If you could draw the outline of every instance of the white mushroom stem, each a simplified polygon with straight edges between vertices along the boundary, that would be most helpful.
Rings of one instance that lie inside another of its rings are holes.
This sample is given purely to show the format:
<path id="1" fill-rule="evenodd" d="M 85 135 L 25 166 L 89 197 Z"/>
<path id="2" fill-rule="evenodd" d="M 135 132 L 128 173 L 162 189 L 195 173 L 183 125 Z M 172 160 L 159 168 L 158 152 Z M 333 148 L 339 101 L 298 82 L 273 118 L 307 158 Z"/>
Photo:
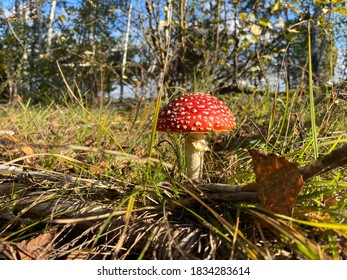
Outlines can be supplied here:
<path id="1" fill-rule="evenodd" d="M 204 138 L 205 133 L 189 133 L 185 140 L 185 146 L 186 160 L 187 174 L 188 178 L 194 181 L 201 181 L 202 177 L 204 157 L 204 152 L 209 150 L 207 143 Z"/>

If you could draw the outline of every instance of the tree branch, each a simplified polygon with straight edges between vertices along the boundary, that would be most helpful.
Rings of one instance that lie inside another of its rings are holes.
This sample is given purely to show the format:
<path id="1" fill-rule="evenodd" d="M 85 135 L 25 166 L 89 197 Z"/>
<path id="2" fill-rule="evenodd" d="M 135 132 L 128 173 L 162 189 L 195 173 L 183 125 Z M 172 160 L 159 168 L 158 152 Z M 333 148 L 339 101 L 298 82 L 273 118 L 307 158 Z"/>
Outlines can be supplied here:
<path id="1" fill-rule="evenodd" d="M 347 164 L 347 144 L 344 144 L 342 147 L 335 149 L 330 153 L 327 155 L 320 157 L 316 160 L 308 165 L 305 166 L 300 168 L 300 171 L 303 177 L 304 181 L 307 181 L 320 174 L 326 173 L 327 172 L 333 169 L 344 165 Z"/>

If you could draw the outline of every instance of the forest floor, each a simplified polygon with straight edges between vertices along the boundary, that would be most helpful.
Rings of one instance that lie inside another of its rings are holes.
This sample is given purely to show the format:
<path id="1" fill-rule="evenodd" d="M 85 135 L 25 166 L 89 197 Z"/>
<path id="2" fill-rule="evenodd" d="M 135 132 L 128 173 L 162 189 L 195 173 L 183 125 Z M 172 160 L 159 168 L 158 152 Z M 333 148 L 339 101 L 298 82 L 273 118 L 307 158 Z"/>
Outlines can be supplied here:
<path id="1" fill-rule="evenodd" d="M 220 97 L 231 109 L 236 119 L 237 128 L 230 132 L 206 135 L 210 150 L 205 153 L 204 184 L 191 183 L 184 175 L 185 164 L 182 144 L 184 136 L 158 132 L 151 143 L 155 101 L 138 101 L 110 105 L 104 108 L 85 108 L 81 104 L 47 105 L 33 105 L 26 103 L 0 105 L 0 259 L 347 259 L 347 166 L 340 166 L 304 181 L 298 189 L 298 195 L 283 197 L 275 191 L 274 195 L 280 204 L 288 198 L 294 204 L 291 213 L 283 214 L 263 205 L 270 197 L 259 197 L 256 181 L 259 175 L 254 161 L 267 154 L 285 167 L 280 170 L 274 169 L 271 176 L 264 179 L 273 185 L 278 185 L 278 177 L 284 176 L 282 181 L 287 181 L 288 175 L 284 169 L 304 167 L 316 159 L 314 145 L 316 140 L 318 156 L 326 155 L 347 143 L 347 102 L 343 100 L 331 100 L 329 96 L 315 100 L 315 115 L 317 139 L 312 138 L 311 114 L 307 95 L 299 92 L 280 94 L 276 97 L 238 94 Z M 260 166 L 265 173 L 272 168 L 265 164 Z M 244 186 L 252 186 L 245 191 Z M 276 177 L 275 184 L 271 180 Z"/>

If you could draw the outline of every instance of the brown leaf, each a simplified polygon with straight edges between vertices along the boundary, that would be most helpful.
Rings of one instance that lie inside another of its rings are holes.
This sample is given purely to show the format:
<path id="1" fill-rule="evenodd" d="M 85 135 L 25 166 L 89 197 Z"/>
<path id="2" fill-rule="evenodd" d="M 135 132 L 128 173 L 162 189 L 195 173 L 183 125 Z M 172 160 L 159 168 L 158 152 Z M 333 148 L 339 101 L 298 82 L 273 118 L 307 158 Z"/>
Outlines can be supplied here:
<path id="1" fill-rule="evenodd" d="M 21 260 L 41 260 L 48 259 L 48 254 L 54 249 L 52 243 L 52 241 L 56 234 L 56 229 L 52 228 L 49 232 L 42 234 L 39 235 L 29 240 L 25 240 L 17 244 L 16 245 Z"/>
<path id="2" fill-rule="evenodd" d="M 257 194 L 260 201 L 260 205 L 273 212 L 290 216 L 292 215 L 292 211 L 297 197 L 303 186 L 304 182 L 302 176 L 296 163 L 289 162 L 285 157 L 279 157 L 274 154 L 266 154 L 254 149 L 248 149 L 249 152 L 252 158 L 254 166 L 254 171 L 256 176 L 257 190 Z"/>
<path id="3" fill-rule="evenodd" d="M 6 156 L 17 157 L 22 157 L 23 155 L 28 156 L 24 161 L 28 164 L 33 164 L 35 161 L 35 152 L 33 148 L 29 145 L 16 136 L 6 135 L 0 135 L 0 146 L 1 144 L 5 148 L 6 152 L 2 152 L 2 155 Z"/>
<path id="4" fill-rule="evenodd" d="M 33 148 L 32 147 L 25 144 L 21 146 L 21 150 L 26 156 L 30 156 L 25 159 L 26 163 L 31 164 L 33 164 L 35 161 L 35 156 L 31 156 L 35 154 L 35 152 Z"/>

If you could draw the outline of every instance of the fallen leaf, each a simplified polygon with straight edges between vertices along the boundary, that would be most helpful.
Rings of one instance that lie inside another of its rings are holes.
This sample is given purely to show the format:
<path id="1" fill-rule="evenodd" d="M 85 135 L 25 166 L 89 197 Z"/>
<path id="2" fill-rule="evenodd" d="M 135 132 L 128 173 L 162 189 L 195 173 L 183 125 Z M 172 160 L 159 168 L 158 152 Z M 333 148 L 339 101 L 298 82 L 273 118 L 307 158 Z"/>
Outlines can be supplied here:
<path id="1" fill-rule="evenodd" d="M 23 144 L 20 149 L 22 152 L 23 153 L 27 156 L 30 156 L 26 158 L 25 161 L 28 164 L 34 164 L 35 162 L 36 157 L 35 156 L 34 157 L 35 153 L 34 149 L 30 146 L 26 144 Z"/>
<path id="2" fill-rule="evenodd" d="M 303 179 L 297 164 L 290 162 L 284 157 L 280 157 L 274 154 L 266 154 L 255 149 L 248 149 L 249 152 L 252 158 L 256 177 L 257 195 L 262 206 L 267 209 L 276 213 L 283 214 L 289 216 L 291 216 L 296 199 L 304 184 Z"/>
<path id="3" fill-rule="evenodd" d="M 21 242 L 16 244 L 16 247 L 21 260 L 41 260 L 48 259 L 48 254 L 53 251 L 54 248 L 52 242 L 56 234 L 56 228 L 52 228 L 49 232 L 41 234 L 29 240 L 25 240 Z"/>
<path id="4" fill-rule="evenodd" d="M 34 149 L 29 145 L 16 136 L 8 135 L 0 135 L 0 145 L 2 146 L 5 151 L 1 152 L 1 155 L 5 156 L 7 155 L 13 157 L 22 157 L 23 155 L 27 156 L 24 161 L 28 164 L 34 164 L 36 158 Z"/>

